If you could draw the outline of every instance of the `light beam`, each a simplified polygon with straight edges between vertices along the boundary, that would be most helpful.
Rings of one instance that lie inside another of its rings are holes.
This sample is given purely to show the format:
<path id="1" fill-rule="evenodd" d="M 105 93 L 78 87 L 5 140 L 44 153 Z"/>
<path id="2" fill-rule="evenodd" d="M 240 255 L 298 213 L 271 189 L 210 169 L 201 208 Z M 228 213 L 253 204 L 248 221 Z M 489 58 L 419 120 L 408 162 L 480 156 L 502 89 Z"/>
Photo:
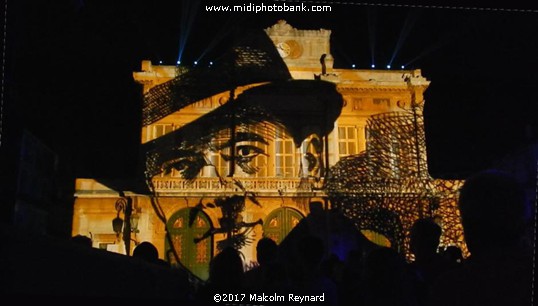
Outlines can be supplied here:
<path id="1" fill-rule="evenodd" d="M 369 41 L 371 57 L 371 67 L 375 69 L 375 45 L 376 39 L 375 35 L 376 13 L 375 8 L 369 7 L 368 10 L 368 17 L 367 15 L 368 25 Z"/>
<path id="2" fill-rule="evenodd" d="M 422 11 L 421 9 L 410 9 L 408 13 L 403 26 L 400 32 L 400 34 L 391 58 L 388 65 L 392 65 L 398 53 L 401 48 L 419 16 Z"/>
<path id="3" fill-rule="evenodd" d="M 180 33 L 179 50 L 178 55 L 177 62 L 181 62 L 183 53 L 189 36 L 191 32 L 192 25 L 196 16 L 199 6 L 199 1 L 183 0 L 182 3 L 182 8 L 180 20 Z"/>

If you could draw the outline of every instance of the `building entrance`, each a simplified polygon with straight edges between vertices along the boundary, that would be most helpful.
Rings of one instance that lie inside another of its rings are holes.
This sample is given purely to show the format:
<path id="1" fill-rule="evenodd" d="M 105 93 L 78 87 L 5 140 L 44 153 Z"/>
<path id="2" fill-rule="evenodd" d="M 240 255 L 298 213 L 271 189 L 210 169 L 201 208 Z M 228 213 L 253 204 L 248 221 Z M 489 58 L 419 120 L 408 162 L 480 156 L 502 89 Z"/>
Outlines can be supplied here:
<path id="1" fill-rule="evenodd" d="M 210 227 L 210 221 L 207 215 L 203 212 L 198 212 L 196 218 L 191 226 L 189 226 L 189 215 L 191 208 L 185 208 L 174 213 L 170 218 L 167 224 L 168 232 L 170 233 L 172 242 L 180 260 L 192 273 L 204 280 L 208 278 L 209 265 L 212 255 L 213 238 L 211 237 L 194 244 L 194 239 L 202 236 Z M 165 253 L 168 260 L 172 265 L 177 264 L 169 244 L 165 238 Z"/>

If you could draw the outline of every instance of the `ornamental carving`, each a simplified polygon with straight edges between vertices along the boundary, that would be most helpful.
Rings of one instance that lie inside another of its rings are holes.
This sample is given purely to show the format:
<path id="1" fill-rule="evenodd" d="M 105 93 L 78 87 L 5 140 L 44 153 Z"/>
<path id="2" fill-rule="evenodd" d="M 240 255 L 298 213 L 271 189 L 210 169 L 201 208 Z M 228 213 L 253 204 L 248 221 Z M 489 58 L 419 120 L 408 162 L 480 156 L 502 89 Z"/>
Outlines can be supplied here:
<path id="1" fill-rule="evenodd" d="M 279 20 L 276 24 L 271 27 L 266 29 L 266 33 L 270 36 L 277 35 L 282 36 L 286 35 L 290 35 L 294 28 L 290 25 L 284 20 Z"/>

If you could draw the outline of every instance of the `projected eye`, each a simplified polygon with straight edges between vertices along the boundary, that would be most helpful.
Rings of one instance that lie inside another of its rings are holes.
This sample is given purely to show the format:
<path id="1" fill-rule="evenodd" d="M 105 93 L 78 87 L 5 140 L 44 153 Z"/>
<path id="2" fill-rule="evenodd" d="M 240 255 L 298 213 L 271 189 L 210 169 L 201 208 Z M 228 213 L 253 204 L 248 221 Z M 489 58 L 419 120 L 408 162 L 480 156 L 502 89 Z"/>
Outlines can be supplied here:
<path id="1" fill-rule="evenodd" d="M 237 145 L 236 148 L 236 160 L 237 164 L 245 173 L 250 174 L 254 174 L 260 170 L 259 165 L 256 165 L 254 161 L 257 156 L 262 155 L 267 155 L 264 150 L 258 147 L 251 145 Z"/>
<path id="2" fill-rule="evenodd" d="M 253 158 L 261 154 L 265 154 L 264 150 L 255 146 L 249 145 L 240 145 L 236 147 L 236 153 L 238 157 L 249 159 L 247 158 Z"/>
<path id="3" fill-rule="evenodd" d="M 192 179 L 196 177 L 203 167 L 207 165 L 203 156 L 204 155 L 192 155 L 194 156 L 182 157 L 166 162 L 163 166 L 163 171 L 166 173 L 170 173 L 171 169 L 174 169 L 179 172 L 182 177 L 186 179 Z"/>
<path id="4" fill-rule="evenodd" d="M 249 162 L 253 159 L 261 154 L 262 155 L 267 155 L 264 150 L 260 148 L 253 145 L 237 145 L 235 149 L 237 151 L 236 152 L 235 156 L 238 162 L 243 162 L 241 163 Z M 227 161 L 231 160 L 231 155 L 227 154 L 221 152 L 221 156 Z"/>

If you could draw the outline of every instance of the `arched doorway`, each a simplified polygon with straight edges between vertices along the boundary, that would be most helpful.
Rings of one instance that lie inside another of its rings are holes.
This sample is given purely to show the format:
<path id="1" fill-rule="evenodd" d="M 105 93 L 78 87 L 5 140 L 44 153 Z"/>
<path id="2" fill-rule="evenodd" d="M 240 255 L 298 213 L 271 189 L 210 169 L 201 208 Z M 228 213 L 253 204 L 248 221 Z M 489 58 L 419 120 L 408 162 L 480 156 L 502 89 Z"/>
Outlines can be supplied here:
<path id="1" fill-rule="evenodd" d="M 174 213 L 169 219 L 167 223 L 167 228 L 175 249 L 182 264 L 188 268 L 194 274 L 204 280 L 207 280 L 208 276 L 209 264 L 212 254 L 213 239 L 210 237 L 194 244 L 194 239 L 202 236 L 210 227 L 210 218 L 203 212 L 198 212 L 196 218 L 191 226 L 189 226 L 189 218 L 190 208 L 185 208 Z M 176 262 L 169 244 L 165 238 L 165 253 L 168 260 L 172 265 Z"/>
<path id="2" fill-rule="evenodd" d="M 279 244 L 288 234 L 299 222 L 299 221 L 305 217 L 298 211 L 294 209 L 287 207 L 283 207 L 274 210 L 268 215 L 265 221 L 263 226 L 264 236 L 272 239 Z"/>

